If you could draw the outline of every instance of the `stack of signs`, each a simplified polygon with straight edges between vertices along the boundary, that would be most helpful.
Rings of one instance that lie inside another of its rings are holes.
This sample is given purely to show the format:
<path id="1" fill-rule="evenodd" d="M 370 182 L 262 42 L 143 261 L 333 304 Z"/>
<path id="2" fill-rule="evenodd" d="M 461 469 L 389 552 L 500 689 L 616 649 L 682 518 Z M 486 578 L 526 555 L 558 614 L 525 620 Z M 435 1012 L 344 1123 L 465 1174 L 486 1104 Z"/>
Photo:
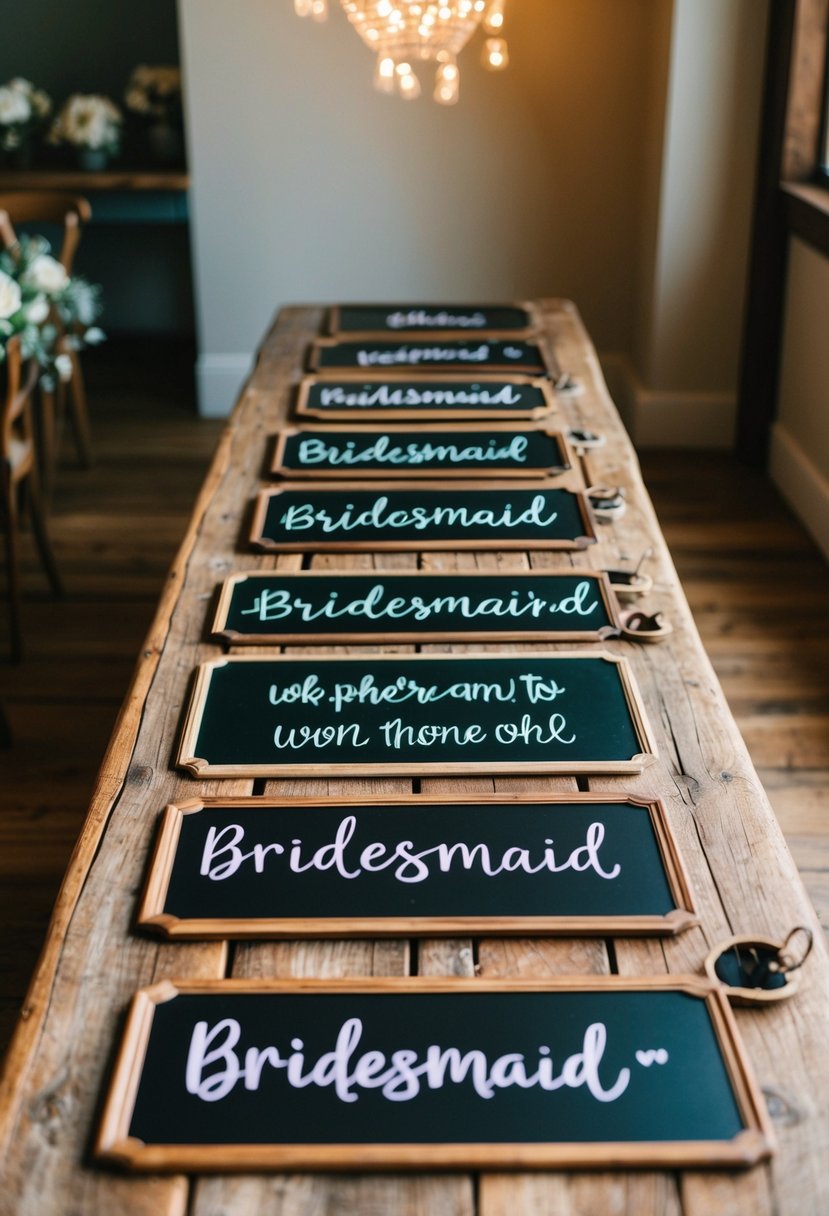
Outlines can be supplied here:
<path id="1" fill-rule="evenodd" d="M 136 995 L 96 1147 L 99 1157 L 142 1170 L 284 1169 L 521 1166 L 748 1164 L 771 1152 L 772 1136 L 726 1001 L 715 985 L 691 979 L 581 978 L 546 981 L 408 980 L 163 983 Z M 598 642 L 620 635 L 619 610 L 605 574 L 573 569 L 483 572 L 260 571 L 234 574 L 222 587 L 211 629 L 216 640 L 259 651 L 212 660 L 198 669 L 177 752 L 177 765 L 196 779 L 454 774 L 637 774 L 656 758 L 655 742 L 628 662 L 603 650 L 301 656 L 262 652 L 263 647 L 397 643 Z M 142 929 L 172 940 L 487 934 L 676 934 L 698 923 L 694 900 L 665 808 L 656 798 L 586 793 L 314 798 L 197 798 L 166 808 L 139 914 Z M 269 471 L 284 482 L 259 494 L 249 540 L 257 550 L 284 552 L 582 549 L 597 539 L 579 468 L 563 434 L 552 426 L 554 362 L 530 305 L 350 305 L 330 309 L 327 335 L 314 343 L 296 407 L 296 426 L 277 435 Z"/>

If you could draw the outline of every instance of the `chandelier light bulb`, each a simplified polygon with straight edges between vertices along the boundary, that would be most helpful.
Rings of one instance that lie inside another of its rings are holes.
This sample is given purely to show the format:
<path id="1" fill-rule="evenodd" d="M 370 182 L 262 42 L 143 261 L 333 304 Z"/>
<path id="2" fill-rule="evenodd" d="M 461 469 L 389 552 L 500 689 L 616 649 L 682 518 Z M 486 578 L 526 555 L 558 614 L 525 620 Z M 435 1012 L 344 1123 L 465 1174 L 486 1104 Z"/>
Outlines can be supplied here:
<path id="1" fill-rule="evenodd" d="M 418 78 L 410 69 L 409 71 L 398 75 L 398 89 L 401 96 L 406 100 L 414 100 L 421 94 L 421 86 Z"/>
<path id="2" fill-rule="evenodd" d="M 433 96 L 436 102 L 443 105 L 451 105 L 456 104 L 459 98 L 459 69 L 453 59 L 439 64 L 436 74 L 436 84 Z"/>
<path id="3" fill-rule="evenodd" d="M 415 70 L 419 62 L 432 63 L 436 66 L 434 98 L 439 104 L 450 105 L 457 102 L 459 93 L 457 58 L 482 24 L 487 34 L 496 35 L 503 29 L 505 0 L 339 0 L 348 19 L 361 39 L 375 55 L 374 84 L 382 92 L 397 92 L 408 100 L 420 95 L 421 86 Z M 487 38 L 484 50 L 484 65 L 491 70 L 501 70 L 508 65 L 507 43 L 498 35 Z M 294 0 L 296 14 L 320 21 L 326 18 L 330 0 Z"/>
<path id="4" fill-rule="evenodd" d="M 380 91 L 386 93 L 393 93 L 395 90 L 395 64 L 393 59 L 388 56 L 379 55 L 376 64 L 374 80 L 375 87 Z"/>
<path id="5" fill-rule="evenodd" d="M 502 31 L 504 23 L 504 14 L 505 0 L 491 0 L 483 20 L 483 26 L 486 32 L 493 35 L 498 34 Z"/>
<path id="6" fill-rule="evenodd" d="M 492 71 L 498 71 L 503 70 L 508 66 L 509 60 L 507 42 L 502 38 L 488 38 L 485 43 L 482 62 L 484 67 Z"/>

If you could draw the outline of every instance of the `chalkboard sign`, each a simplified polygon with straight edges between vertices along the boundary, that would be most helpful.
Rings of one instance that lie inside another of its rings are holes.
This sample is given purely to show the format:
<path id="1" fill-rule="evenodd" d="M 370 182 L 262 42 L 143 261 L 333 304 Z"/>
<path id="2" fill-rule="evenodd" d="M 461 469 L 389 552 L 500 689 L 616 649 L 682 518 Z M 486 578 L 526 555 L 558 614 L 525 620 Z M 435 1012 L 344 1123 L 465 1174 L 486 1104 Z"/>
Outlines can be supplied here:
<path id="1" fill-rule="evenodd" d="M 451 338 L 438 335 L 428 338 L 389 340 L 369 338 L 361 340 L 318 339 L 310 349 L 310 371 L 317 371 L 352 369 L 361 373 L 410 374 L 417 370 L 468 373 L 472 371 L 513 371 L 525 374 L 540 374 L 550 370 L 538 343 L 521 338 L 502 339 L 476 333 L 466 338 Z"/>
<path id="2" fill-rule="evenodd" d="M 571 794 L 555 796 L 478 795 L 447 800 L 426 796 L 392 799 L 216 799 L 167 807 L 139 917 L 139 924 L 170 938 L 336 937 L 486 933 L 601 934 L 678 933 L 696 922 L 687 881 L 661 804 L 622 797 Z"/>
<path id="3" fill-rule="evenodd" d="M 378 572 L 356 574 L 341 571 L 288 573 L 282 571 L 234 574 L 223 584 L 212 629 L 214 635 L 236 645 L 309 643 L 334 644 L 391 642 L 482 641 L 494 638 L 506 641 L 599 641 L 618 634 L 621 627 L 617 604 L 606 574 L 581 570 L 564 572 L 515 571 L 500 573 L 477 571 L 447 574 L 421 571 L 409 574 Z"/>
<path id="4" fill-rule="evenodd" d="M 430 425 L 429 430 L 387 426 L 321 427 L 285 430 L 277 434 L 271 472 L 277 476 L 373 479 L 394 476 L 413 478 L 433 476 L 437 473 L 453 477 L 480 477 L 488 472 L 517 477 L 555 476 L 572 469 L 572 459 L 566 439 L 560 432 L 536 428 L 519 428 L 501 425 L 484 428 Z"/>
<path id="5" fill-rule="evenodd" d="M 333 421 L 418 420 L 437 419 L 452 420 L 543 419 L 556 407 L 550 380 L 517 375 L 508 377 L 481 376 L 473 380 L 458 377 L 357 379 L 353 376 L 342 378 L 303 377 L 300 385 L 295 412 L 298 419 L 317 418 Z"/>
<path id="6" fill-rule="evenodd" d="M 549 481 L 499 482 L 469 482 L 460 487 L 447 487 L 446 482 L 380 482 L 370 490 L 354 484 L 335 489 L 314 483 L 260 491 L 257 502 L 249 541 L 257 549 L 279 551 L 439 550 L 444 549 L 582 549 L 597 539 L 585 493 L 550 487 Z"/>
<path id="7" fill-rule="evenodd" d="M 133 1002 L 95 1147 L 97 1157 L 138 1170 L 221 1171 L 231 1169 L 297 1169 L 552 1166 L 748 1166 L 774 1151 L 773 1133 L 726 999 L 718 985 L 692 976 L 651 978 L 583 977 L 512 981 L 414 978 L 355 980 L 214 980 L 175 985 L 169 980 L 139 992 Z"/>
<path id="8" fill-rule="evenodd" d="M 501 655 L 284 657 L 235 656 L 206 663 L 199 667 L 176 762 L 196 777 L 285 776 L 487 772 L 638 773 L 656 752 L 631 672 L 623 658 L 575 653 Z"/>
<path id="9" fill-rule="evenodd" d="M 335 336 L 342 333 L 375 335 L 384 333 L 408 335 L 415 333 L 438 332 L 444 333 L 507 332 L 526 332 L 533 324 L 529 305 L 411 304 L 349 304 L 330 307 L 328 314 L 328 333 Z"/>

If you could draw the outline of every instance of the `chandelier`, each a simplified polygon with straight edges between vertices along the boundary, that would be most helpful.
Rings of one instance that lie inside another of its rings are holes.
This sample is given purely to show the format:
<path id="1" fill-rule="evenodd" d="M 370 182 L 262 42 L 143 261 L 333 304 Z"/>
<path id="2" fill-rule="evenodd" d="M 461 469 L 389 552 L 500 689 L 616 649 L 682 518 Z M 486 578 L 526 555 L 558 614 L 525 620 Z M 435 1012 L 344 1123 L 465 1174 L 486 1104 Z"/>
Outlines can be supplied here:
<path id="1" fill-rule="evenodd" d="M 483 53 L 483 65 L 491 70 L 502 70 L 508 66 L 507 44 L 502 35 L 505 0 L 340 0 L 349 20 L 363 41 L 376 54 L 375 85 L 381 92 L 396 93 L 407 99 L 414 99 L 421 94 L 421 84 L 412 64 L 417 61 L 436 64 L 434 101 L 446 105 L 456 104 L 459 96 L 459 72 L 457 57 L 481 24 L 487 35 Z M 296 14 L 321 22 L 328 17 L 328 0 L 294 0 Z"/>

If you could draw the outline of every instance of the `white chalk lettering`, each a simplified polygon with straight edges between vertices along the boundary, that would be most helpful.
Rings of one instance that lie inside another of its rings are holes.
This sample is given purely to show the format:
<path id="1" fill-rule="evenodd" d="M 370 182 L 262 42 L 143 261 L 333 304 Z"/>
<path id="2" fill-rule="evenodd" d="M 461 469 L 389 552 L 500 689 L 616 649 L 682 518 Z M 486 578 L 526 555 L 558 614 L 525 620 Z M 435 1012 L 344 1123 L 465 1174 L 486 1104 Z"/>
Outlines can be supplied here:
<path id="1" fill-rule="evenodd" d="M 336 516 L 308 501 L 290 504 L 278 520 L 286 533 L 305 531 L 316 526 L 325 535 L 352 532 L 359 529 L 390 530 L 408 528 L 420 532 L 436 527 L 446 526 L 461 529 L 513 529 L 518 528 L 547 529 L 558 519 L 558 511 L 549 509 L 546 494 L 535 494 L 529 507 L 517 510 L 509 500 L 499 508 L 472 508 L 468 506 L 415 506 L 390 510 L 388 496 L 380 495 L 368 509 L 358 511 L 351 502 Z"/>
<path id="2" fill-rule="evenodd" d="M 235 1018 L 225 1018 L 211 1027 L 205 1020 L 197 1022 L 192 1031 L 185 1068 L 185 1089 L 204 1102 L 219 1102 L 242 1083 L 245 1090 L 255 1092 L 276 1072 L 292 1088 L 332 1088 L 340 1101 L 351 1104 L 359 1100 L 360 1090 L 379 1089 L 386 1101 L 401 1102 L 415 1100 L 424 1088 L 432 1091 L 465 1084 L 479 1099 L 492 1100 L 501 1091 L 516 1087 L 523 1089 L 539 1088 L 547 1092 L 584 1087 L 598 1103 L 614 1103 L 628 1088 L 632 1069 L 623 1066 L 608 1085 L 600 1073 L 607 1042 L 607 1028 L 603 1022 L 593 1022 L 584 1030 L 581 1048 L 563 1059 L 557 1075 L 549 1045 L 539 1046 L 536 1059 L 531 1061 L 525 1052 L 509 1052 L 491 1059 L 485 1051 L 474 1048 L 463 1053 L 456 1047 L 430 1043 L 423 1051 L 404 1047 L 387 1054 L 373 1049 L 357 1055 L 365 1030 L 361 1019 L 353 1016 L 341 1024 L 333 1049 L 322 1054 L 313 1063 L 307 1060 L 302 1037 L 290 1038 L 291 1052 L 283 1054 L 277 1045 L 247 1047 L 243 1057 L 236 1050 L 242 1038 L 242 1024 Z M 637 1063 L 646 1053 L 639 1050 L 634 1057 Z M 656 1049 L 667 1063 L 667 1051 Z"/>
<path id="3" fill-rule="evenodd" d="M 303 585 L 301 593 L 296 593 L 289 587 L 267 587 L 256 593 L 251 604 L 241 609 L 241 615 L 251 615 L 261 622 L 278 621 L 309 623 L 320 621 L 335 621 L 345 618 L 374 622 L 411 620 L 423 624 L 440 617 L 457 618 L 467 621 L 504 619 L 510 621 L 528 618 L 544 622 L 550 616 L 587 618 L 596 613 L 600 602 L 592 597 L 593 588 L 588 580 L 581 580 L 570 595 L 557 600 L 545 597 L 537 591 L 523 586 L 507 588 L 500 594 L 475 594 L 474 590 L 460 594 L 439 594 L 429 598 L 422 594 L 402 593 L 392 584 L 376 583 L 367 593 L 351 597 L 338 590 L 328 591 L 324 598 L 312 602 L 313 589 Z"/>
<path id="4" fill-rule="evenodd" d="M 542 843 L 511 845 L 495 849 L 485 842 L 442 841 L 417 849 L 411 839 L 363 842 L 355 840 L 360 826 L 357 814 L 343 816 L 330 843 L 318 847 L 305 858 L 302 838 L 247 845 L 248 830 L 241 824 L 229 824 L 222 828 L 211 825 L 206 831 L 198 873 L 212 882 L 223 882 L 241 872 L 265 875 L 267 862 L 268 879 L 283 866 L 294 874 L 327 872 L 349 882 L 388 870 L 395 881 L 405 885 L 421 884 L 436 873 L 475 872 L 489 878 L 520 871 L 530 876 L 591 872 L 603 880 L 613 881 L 622 873 L 619 862 L 604 864 L 601 853 L 607 830 L 600 820 L 588 825 L 583 840 L 559 859 L 552 837 L 545 837 Z"/>

